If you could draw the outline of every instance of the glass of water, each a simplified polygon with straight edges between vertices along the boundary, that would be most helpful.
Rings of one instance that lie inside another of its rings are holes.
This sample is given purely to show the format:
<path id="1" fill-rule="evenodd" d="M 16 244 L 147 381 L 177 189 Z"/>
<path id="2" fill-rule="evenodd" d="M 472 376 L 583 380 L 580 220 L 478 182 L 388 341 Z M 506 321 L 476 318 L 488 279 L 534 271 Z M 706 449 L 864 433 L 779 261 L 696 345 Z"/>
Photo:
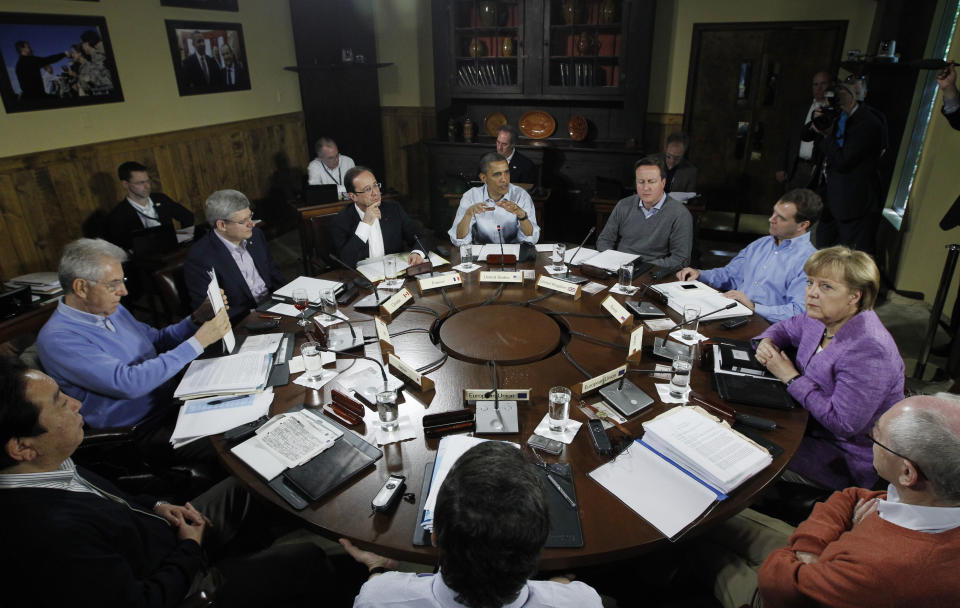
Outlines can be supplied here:
<path id="1" fill-rule="evenodd" d="M 681 337 L 685 340 L 695 340 L 698 331 L 699 319 L 701 312 L 701 308 L 696 305 L 686 305 L 683 310 L 683 318 L 684 324 L 681 330 Z"/>
<path id="2" fill-rule="evenodd" d="M 564 268 L 564 258 L 566 250 L 566 246 L 565 243 L 559 242 L 553 245 L 553 259 L 554 257 L 553 270 L 556 272 L 562 272 Z"/>
<path id="3" fill-rule="evenodd" d="M 388 281 L 393 279 L 397 274 L 397 262 L 395 257 L 391 256 L 387 256 L 383 258 L 383 263 L 385 278 Z"/>
<path id="4" fill-rule="evenodd" d="M 620 266 L 618 270 L 618 284 L 621 291 L 628 294 L 633 294 L 636 289 L 632 286 L 633 272 L 633 263 L 628 263 Z"/>
<path id="5" fill-rule="evenodd" d="M 688 392 L 690 377 L 693 365 L 693 357 L 689 350 L 686 352 L 680 352 L 674 358 L 672 364 L 672 375 L 670 385 L 670 396 L 677 398 L 686 398 Z"/>
<path id="6" fill-rule="evenodd" d="M 461 263 L 465 270 L 472 270 L 474 266 L 473 261 L 473 245 L 469 244 L 463 244 L 460 248 Z"/>
<path id="7" fill-rule="evenodd" d="M 378 392 L 376 396 L 378 418 L 379 418 L 381 430 L 385 432 L 395 432 L 399 427 L 397 396 L 396 391 L 388 391 Z"/>
<path id="8" fill-rule="evenodd" d="M 321 289 L 319 296 L 323 312 L 329 315 L 336 315 L 338 311 L 338 307 L 335 293 L 333 289 Z"/>
<path id="9" fill-rule="evenodd" d="M 565 430 L 568 418 L 571 398 L 571 391 L 567 387 L 554 387 L 549 390 L 549 416 L 548 421 L 550 430 L 556 432 L 562 432 Z"/>
<path id="10" fill-rule="evenodd" d="M 319 388 L 337 374 L 330 370 L 323 370 L 322 356 L 323 348 L 318 342 L 308 341 L 302 345 L 300 350 L 305 372 L 305 381 L 310 388 Z"/>

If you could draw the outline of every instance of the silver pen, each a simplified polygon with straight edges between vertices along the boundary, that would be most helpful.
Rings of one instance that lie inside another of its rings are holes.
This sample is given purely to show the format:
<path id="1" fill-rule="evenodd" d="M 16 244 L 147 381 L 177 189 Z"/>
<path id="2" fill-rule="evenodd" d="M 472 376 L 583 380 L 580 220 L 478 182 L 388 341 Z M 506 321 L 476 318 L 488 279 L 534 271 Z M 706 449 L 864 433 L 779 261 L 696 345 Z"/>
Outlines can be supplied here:
<path id="1" fill-rule="evenodd" d="M 567 501 L 571 508 L 577 508 L 577 504 L 567 493 L 560 485 L 554 477 L 548 472 L 546 475 L 548 479 L 554 487 L 566 501 Z"/>

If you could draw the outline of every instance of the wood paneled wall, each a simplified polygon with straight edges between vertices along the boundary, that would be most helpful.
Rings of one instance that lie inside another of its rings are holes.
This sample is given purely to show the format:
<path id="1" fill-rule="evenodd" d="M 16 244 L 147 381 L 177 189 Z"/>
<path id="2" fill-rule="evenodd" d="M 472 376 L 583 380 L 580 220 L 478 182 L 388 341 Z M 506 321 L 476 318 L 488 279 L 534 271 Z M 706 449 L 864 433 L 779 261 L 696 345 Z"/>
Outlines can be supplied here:
<path id="1" fill-rule="evenodd" d="M 116 176 L 117 166 L 126 160 L 135 160 L 151 168 L 155 191 L 162 191 L 193 211 L 203 221 L 202 207 L 207 196 L 216 189 L 231 188 L 244 192 L 253 202 L 262 205 L 281 199 L 302 175 L 309 160 L 302 112 L 296 112 L 204 127 L 130 138 L 0 159 L 0 276 L 7 278 L 29 272 L 56 269 L 63 244 L 78 237 L 91 234 L 99 216 L 108 211 L 123 197 L 124 191 Z"/>
<path id="2" fill-rule="evenodd" d="M 383 124 L 384 154 L 386 174 L 382 179 L 390 186 L 407 196 L 407 211 L 424 219 L 429 217 L 430 212 L 428 163 L 426 149 L 422 142 L 436 137 L 435 109 L 431 107 L 383 107 L 381 111 Z"/>

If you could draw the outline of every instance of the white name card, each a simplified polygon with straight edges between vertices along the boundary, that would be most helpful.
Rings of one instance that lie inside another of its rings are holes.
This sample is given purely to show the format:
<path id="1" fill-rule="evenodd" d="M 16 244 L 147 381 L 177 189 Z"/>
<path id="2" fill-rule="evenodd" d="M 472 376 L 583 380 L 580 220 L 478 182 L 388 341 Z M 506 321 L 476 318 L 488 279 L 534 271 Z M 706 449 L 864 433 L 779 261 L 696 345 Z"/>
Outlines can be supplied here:
<path id="1" fill-rule="evenodd" d="M 612 295 L 608 295 L 602 302 L 601 305 L 618 323 L 622 327 L 632 325 L 633 317 Z"/>
<path id="2" fill-rule="evenodd" d="M 389 316 L 405 304 L 413 300 L 413 295 L 408 288 L 403 288 L 390 298 L 381 304 L 381 313 Z"/>
<path id="3" fill-rule="evenodd" d="M 423 391 L 431 390 L 434 386 L 434 382 L 420 373 L 414 368 L 399 358 L 394 353 L 389 353 L 388 358 L 389 366 L 400 373 L 409 380 L 415 384 Z"/>
<path id="4" fill-rule="evenodd" d="M 418 285 L 421 295 L 427 290 L 454 285 L 462 285 L 462 277 L 460 273 L 457 272 L 438 276 L 422 278 L 418 279 Z"/>
<path id="5" fill-rule="evenodd" d="M 541 274 L 536 281 L 536 287 L 542 287 L 563 293 L 572 296 L 575 300 L 580 298 L 582 294 L 580 285 L 552 278 Z"/>
<path id="6" fill-rule="evenodd" d="M 523 271 L 481 271 L 478 279 L 482 282 L 523 283 Z"/>
<path id="7" fill-rule="evenodd" d="M 599 376 L 595 377 L 573 386 L 572 390 L 579 395 L 584 394 L 611 382 L 618 379 L 626 373 L 627 366 L 624 364 Z"/>
<path id="8" fill-rule="evenodd" d="M 374 319 L 378 339 L 383 353 L 393 353 L 393 347 L 387 324 L 379 316 L 375 316 Z"/>
<path id="9" fill-rule="evenodd" d="M 631 333 L 629 343 L 627 360 L 633 362 L 638 362 L 641 360 L 642 350 L 643 324 L 639 324 Z"/>
<path id="10" fill-rule="evenodd" d="M 530 399 L 530 389 L 497 389 L 497 398 L 502 401 L 504 400 L 515 401 L 525 401 Z M 493 399 L 493 391 L 490 389 L 464 389 L 464 400 L 469 401 L 488 400 Z"/>

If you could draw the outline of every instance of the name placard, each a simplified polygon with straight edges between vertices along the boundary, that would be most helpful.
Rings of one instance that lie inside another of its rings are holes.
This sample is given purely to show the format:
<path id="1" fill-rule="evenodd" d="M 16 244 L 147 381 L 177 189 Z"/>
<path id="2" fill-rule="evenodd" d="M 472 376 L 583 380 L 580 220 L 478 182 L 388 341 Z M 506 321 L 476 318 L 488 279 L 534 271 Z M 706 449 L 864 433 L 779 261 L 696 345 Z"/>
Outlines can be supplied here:
<path id="1" fill-rule="evenodd" d="M 382 354 L 394 353 L 394 349 L 386 322 L 382 320 L 379 316 L 375 316 L 374 319 L 376 330 L 381 349 Z"/>
<path id="2" fill-rule="evenodd" d="M 522 284 L 524 276 L 522 271 L 481 271 L 479 277 L 480 282 L 490 282 L 513 283 L 517 283 Z"/>
<path id="3" fill-rule="evenodd" d="M 386 301 L 382 303 L 380 308 L 381 314 L 390 316 L 400 308 L 409 302 L 413 301 L 413 295 L 408 288 L 403 288 Z"/>
<path id="4" fill-rule="evenodd" d="M 504 400 L 517 401 L 525 401 L 530 399 L 530 389 L 497 389 L 497 398 L 502 401 Z M 468 401 L 489 400 L 493 399 L 493 392 L 489 389 L 464 389 L 464 400 Z"/>
<path id="5" fill-rule="evenodd" d="M 462 285 L 462 277 L 460 273 L 456 272 L 451 274 L 446 274 L 439 276 L 420 278 L 417 281 L 421 295 L 427 290 L 454 285 Z"/>
<path id="6" fill-rule="evenodd" d="M 632 325 L 633 321 L 633 317 L 612 295 L 608 295 L 602 302 L 601 305 L 617 322 L 622 327 L 628 327 Z"/>
<path id="7" fill-rule="evenodd" d="M 580 298 L 582 294 L 581 286 L 580 285 L 552 278 L 541 274 L 536 281 L 536 288 L 542 287 L 563 293 L 572 296 L 575 300 Z"/>
<path id="8" fill-rule="evenodd" d="M 624 364 L 605 373 L 580 383 L 574 385 L 571 390 L 578 395 L 582 395 L 620 378 L 626 373 L 627 365 Z"/>
<path id="9" fill-rule="evenodd" d="M 634 362 L 640 362 L 642 353 L 643 324 L 639 324 L 631 333 L 629 343 L 627 361 Z"/>
<path id="10" fill-rule="evenodd" d="M 397 371 L 410 381 L 417 385 L 421 391 L 427 391 L 434 388 L 434 382 L 420 373 L 414 368 L 399 358 L 391 352 L 388 356 L 389 367 Z"/>

